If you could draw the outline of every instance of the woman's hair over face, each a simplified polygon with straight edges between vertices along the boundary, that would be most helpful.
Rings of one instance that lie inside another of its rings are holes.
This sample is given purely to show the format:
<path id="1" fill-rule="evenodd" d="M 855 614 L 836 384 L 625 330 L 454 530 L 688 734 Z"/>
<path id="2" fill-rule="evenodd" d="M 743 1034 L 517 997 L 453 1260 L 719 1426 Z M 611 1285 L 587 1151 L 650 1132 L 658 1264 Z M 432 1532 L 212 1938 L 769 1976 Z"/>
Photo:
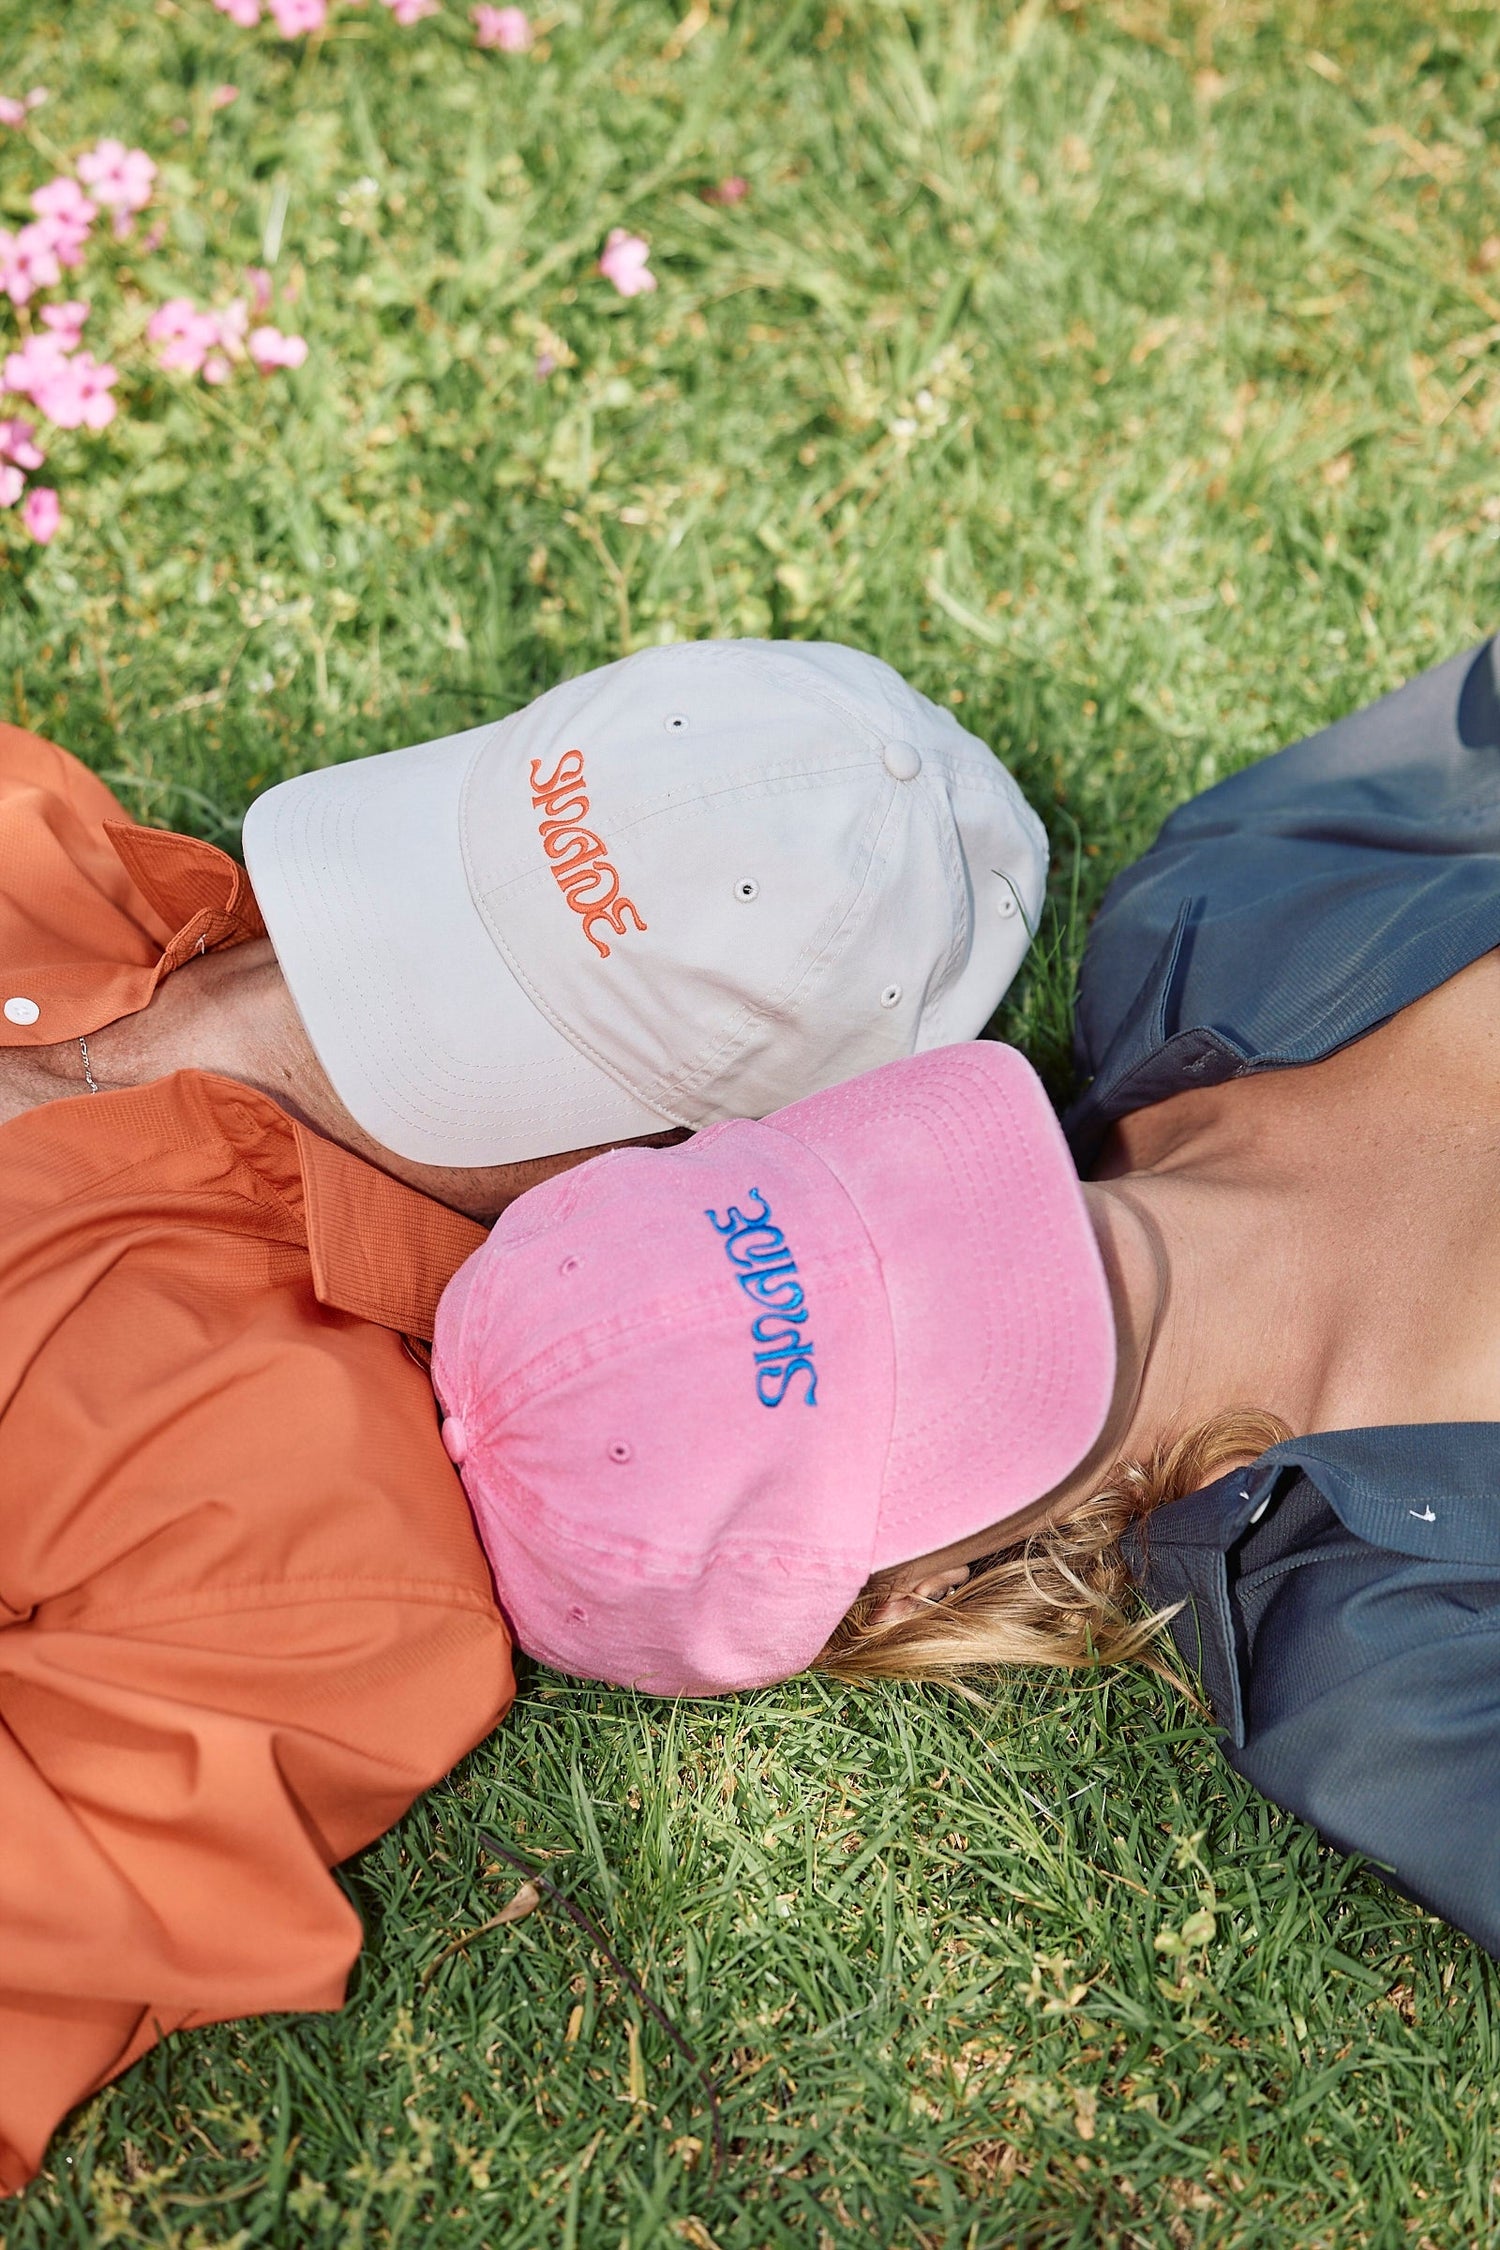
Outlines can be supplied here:
<path id="1" fill-rule="evenodd" d="M 925 1602 L 917 1613 L 883 1624 L 870 1622 L 881 1598 L 878 1585 L 867 1586 L 814 1662 L 813 1669 L 856 1683 L 893 1678 L 949 1682 L 998 1665 L 1088 1666 L 1136 1659 L 1181 1687 L 1152 1645 L 1174 1610 L 1148 1614 L 1139 1606 L 1121 1548 L 1125 1532 L 1159 1506 L 1196 1490 L 1292 1435 L 1286 1425 L 1269 1414 L 1243 1408 L 1216 1417 L 1159 1446 L 1146 1460 L 1117 1462 L 1097 1490 L 1058 1521 L 973 1567 L 966 1582 L 944 1600 Z"/>

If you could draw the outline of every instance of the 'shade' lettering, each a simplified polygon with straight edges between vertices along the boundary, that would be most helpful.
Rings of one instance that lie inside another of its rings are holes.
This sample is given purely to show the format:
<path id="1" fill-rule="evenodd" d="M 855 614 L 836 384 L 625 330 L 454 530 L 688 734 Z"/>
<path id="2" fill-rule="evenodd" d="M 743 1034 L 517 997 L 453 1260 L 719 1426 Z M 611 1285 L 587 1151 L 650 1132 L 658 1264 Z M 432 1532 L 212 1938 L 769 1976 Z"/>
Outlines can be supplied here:
<path id="1" fill-rule="evenodd" d="M 610 957 L 611 946 L 595 933 L 600 926 L 622 937 L 630 927 L 642 933 L 648 928 L 633 901 L 622 894 L 620 877 L 602 838 L 584 825 L 590 812 L 583 753 L 573 747 L 562 755 L 551 774 L 543 777 L 540 760 L 531 761 L 530 778 L 533 808 L 545 814 L 537 829 L 552 872 L 566 902 L 580 918 L 586 938 L 602 958 Z"/>
<path id="2" fill-rule="evenodd" d="M 800 1394 L 805 1405 L 817 1405 L 817 1380 L 813 1341 L 803 1333 L 809 1316 L 798 1270 L 782 1229 L 773 1220 L 770 1205 L 757 1187 L 749 1192 L 760 1210 L 747 1212 L 734 1205 L 722 1216 L 711 1209 L 704 1212 L 722 1239 L 739 1287 L 759 1310 L 751 1325 L 757 1396 L 764 1407 L 778 1408 L 798 1376 L 804 1378 Z"/>

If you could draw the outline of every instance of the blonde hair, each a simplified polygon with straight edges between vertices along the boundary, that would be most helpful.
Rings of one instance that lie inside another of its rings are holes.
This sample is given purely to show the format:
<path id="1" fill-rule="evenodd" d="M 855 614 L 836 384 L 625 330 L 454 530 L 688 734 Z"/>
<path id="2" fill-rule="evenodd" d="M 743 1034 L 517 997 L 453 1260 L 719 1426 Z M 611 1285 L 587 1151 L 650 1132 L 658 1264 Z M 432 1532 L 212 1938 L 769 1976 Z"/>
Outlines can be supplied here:
<path id="1" fill-rule="evenodd" d="M 870 1622 L 882 1594 L 877 1581 L 864 1590 L 814 1662 L 814 1669 L 854 1683 L 899 1678 L 957 1683 L 967 1674 L 1001 1665 L 1093 1666 L 1136 1659 L 1180 1688 L 1184 1685 L 1153 1649 L 1157 1637 L 1175 1610 L 1143 1613 L 1121 1550 L 1124 1534 L 1158 1507 L 1199 1488 L 1292 1435 L 1285 1424 L 1263 1411 L 1235 1410 L 1200 1423 L 1175 1439 L 1161 1442 L 1145 1460 L 1116 1462 L 1098 1489 L 1054 1523 L 973 1567 L 967 1581 L 944 1600 L 925 1602 L 917 1612 L 888 1623 Z"/>

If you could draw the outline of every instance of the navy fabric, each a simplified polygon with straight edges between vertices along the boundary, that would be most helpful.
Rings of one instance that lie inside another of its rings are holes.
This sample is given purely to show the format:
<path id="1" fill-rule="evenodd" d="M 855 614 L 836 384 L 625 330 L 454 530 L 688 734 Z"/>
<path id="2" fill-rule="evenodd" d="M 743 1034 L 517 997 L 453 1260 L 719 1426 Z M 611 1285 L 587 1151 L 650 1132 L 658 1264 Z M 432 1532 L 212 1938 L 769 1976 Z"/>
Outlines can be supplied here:
<path id="1" fill-rule="evenodd" d="M 1231 1764 L 1269 1797 L 1312 1822 L 1330 1844 L 1368 1856 L 1398 1888 L 1500 1955 L 1500 1422 L 1391 1427 L 1320 1434 L 1273 1448 L 1252 1466 L 1157 1512 L 1126 1541 L 1129 1565 L 1152 1605 L 1184 1604 L 1170 1630 L 1205 1685 Z M 1113 883 L 1085 948 L 1075 1030 L 1078 1065 L 1089 1083 L 1064 1122 L 1085 1172 L 1113 1120 L 1190 1087 L 1320 1059 L 1373 1029 L 1500 942 L 1500 705 L 1495 642 L 1485 642 L 1361 712 L 1224 782 L 1174 813 L 1147 854 Z"/>
<path id="2" fill-rule="evenodd" d="M 1171 815 L 1151 849 L 1112 884 L 1090 934 L 1082 966 L 1075 1024 L 1076 1063 L 1089 1084 L 1064 1121 L 1080 1166 L 1086 1169 L 1111 1121 L 1186 1088 L 1324 1057 L 1373 1028 L 1500 943 L 1500 698 L 1493 641 L 1422 676 L 1379 702 L 1207 791 Z"/>

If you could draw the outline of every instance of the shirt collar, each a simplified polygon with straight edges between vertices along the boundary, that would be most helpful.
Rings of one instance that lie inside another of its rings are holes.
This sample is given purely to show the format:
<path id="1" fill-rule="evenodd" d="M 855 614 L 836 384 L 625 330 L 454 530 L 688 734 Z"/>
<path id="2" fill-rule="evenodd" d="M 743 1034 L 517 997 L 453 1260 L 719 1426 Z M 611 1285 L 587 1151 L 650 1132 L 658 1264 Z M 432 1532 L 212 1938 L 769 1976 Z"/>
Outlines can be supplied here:
<path id="1" fill-rule="evenodd" d="M 307 1242 L 315 1293 L 323 1304 L 430 1341 L 439 1299 L 453 1273 L 486 1238 L 486 1230 L 378 1170 L 297 1123 L 293 1127 L 303 1190 Z M 124 822 L 105 823 L 111 845 L 132 879 L 174 934 L 165 949 L 159 975 L 165 975 L 194 954 L 264 934 L 265 927 L 245 869 L 225 852 L 199 839 Z"/>
<path id="2" fill-rule="evenodd" d="M 1440 1564 L 1495 1566 L 1500 1557 L 1500 1422 L 1377 1426 L 1286 1441 L 1201 1490 L 1162 1507 L 1132 1528 L 1124 1542 L 1127 1565 L 1154 1607 L 1182 1606 L 1170 1625 L 1174 1641 L 1201 1676 L 1216 1718 L 1236 1746 L 1244 1742 L 1244 1720 L 1227 1556 L 1299 1477 L 1308 1479 L 1349 1532 L 1368 1546 Z"/>
<path id="3" fill-rule="evenodd" d="M 1316 1434 L 1272 1447 L 1245 1470 L 1235 1471 L 1151 1516 L 1147 1548 L 1162 1540 L 1226 1551 L 1265 1512 L 1287 1472 L 1301 1472 L 1317 1488 L 1349 1531 L 1370 1545 L 1425 1558 L 1460 1563 L 1500 1563 L 1500 1421 L 1381 1426 Z"/>
<path id="4" fill-rule="evenodd" d="M 194 954 L 212 950 L 221 945 L 267 934 L 245 870 L 230 855 L 203 840 L 123 821 L 104 822 L 111 848 L 172 935 L 164 952 L 159 975 L 166 975 Z"/>
<path id="5" fill-rule="evenodd" d="M 303 1191 L 307 1245 L 315 1293 L 323 1304 L 427 1341 L 433 1337 L 438 1299 L 460 1265 L 487 1240 L 487 1229 L 397 1181 L 298 1123 L 293 1127 Z"/>

